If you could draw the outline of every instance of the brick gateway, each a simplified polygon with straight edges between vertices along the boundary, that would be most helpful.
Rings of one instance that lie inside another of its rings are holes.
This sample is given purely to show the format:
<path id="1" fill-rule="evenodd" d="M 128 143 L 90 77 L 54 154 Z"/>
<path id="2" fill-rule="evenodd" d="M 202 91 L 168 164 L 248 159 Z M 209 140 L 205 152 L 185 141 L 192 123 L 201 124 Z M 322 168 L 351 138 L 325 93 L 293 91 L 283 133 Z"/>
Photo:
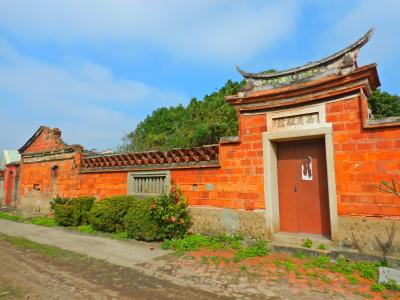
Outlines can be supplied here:
<path id="1" fill-rule="evenodd" d="M 239 122 L 239 136 L 222 138 L 219 144 L 187 149 L 174 149 L 170 151 L 152 151 L 141 153 L 123 153 L 100 155 L 86 151 L 80 145 L 68 145 L 62 142 L 60 130 L 41 126 L 20 150 L 21 156 L 18 205 L 21 209 L 34 212 L 48 213 L 50 199 L 56 196 L 72 197 L 91 194 L 101 199 L 111 195 L 130 194 L 145 196 L 164 192 L 173 179 L 187 195 L 194 221 L 194 231 L 211 233 L 239 231 L 248 236 L 273 238 L 283 229 L 287 230 L 283 223 L 289 212 L 301 221 L 312 211 L 304 209 L 304 202 L 282 203 L 296 197 L 298 189 L 313 187 L 316 201 L 308 207 L 321 207 L 321 217 L 304 227 L 297 227 L 288 231 L 311 233 L 318 221 L 329 227 L 321 233 L 338 244 L 362 248 L 366 252 L 380 251 L 378 240 L 387 241 L 387 230 L 400 227 L 400 198 L 379 191 L 375 186 L 381 180 L 400 180 L 400 118 L 376 120 L 369 115 L 367 97 L 380 86 L 376 64 L 358 67 L 356 60 L 359 49 L 370 39 L 370 32 L 348 47 L 322 60 L 296 68 L 270 74 L 239 71 L 247 81 L 247 85 L 236 95 L 229 96 L 225 99 L 238 110 Z M 293 166 L 281 174 L 282 156 L 281 149 L 285 143 L 318 140 L 324 156 L 322 161 L 306 149 L 291 157 Z M 393 241 L 393 253 L 400 253 L 400 232 Z M 287 176 L 297 181 L 286 182 L 289 187 L 287 194 L 281 186 Z M 327 182 L 323 192 L 320 181 Z"/>

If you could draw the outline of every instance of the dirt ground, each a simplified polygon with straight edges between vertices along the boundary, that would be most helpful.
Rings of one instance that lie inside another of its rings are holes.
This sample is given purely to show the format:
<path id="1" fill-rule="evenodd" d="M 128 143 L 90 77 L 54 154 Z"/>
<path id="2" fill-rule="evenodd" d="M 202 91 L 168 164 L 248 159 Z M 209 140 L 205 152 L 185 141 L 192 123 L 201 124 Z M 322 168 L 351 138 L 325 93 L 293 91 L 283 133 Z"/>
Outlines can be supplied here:
<path id="1" fill-rule="evenodd" d="M 177 285 L 165 280 L 161 280 L 144 274 L 133 269 L 118 266 L 102 261 L 71 253 L 66 251 L 54 253 L 50 251 L 44 252 L 11 244 L 6 240 L 0 238 L 0 299 L 209 299 L 222 298 L 207 292 Z"/>

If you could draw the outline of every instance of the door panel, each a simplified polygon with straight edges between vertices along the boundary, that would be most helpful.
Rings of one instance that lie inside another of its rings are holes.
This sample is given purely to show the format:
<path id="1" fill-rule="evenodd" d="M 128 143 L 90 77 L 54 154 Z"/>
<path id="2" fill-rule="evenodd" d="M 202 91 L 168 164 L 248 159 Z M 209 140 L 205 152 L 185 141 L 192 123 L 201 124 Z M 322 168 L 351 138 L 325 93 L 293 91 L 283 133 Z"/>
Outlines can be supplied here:
<path id="1" fill-rule="evenodd" d="M 281 231 L 330 235 L 330 225 L 329 206 L 327 182 L 325 150 L 324 140 L 302 140 L 304 141 L 287 142 L 278 144 L 278 180 L 280 211 L 280 225 Z"/>

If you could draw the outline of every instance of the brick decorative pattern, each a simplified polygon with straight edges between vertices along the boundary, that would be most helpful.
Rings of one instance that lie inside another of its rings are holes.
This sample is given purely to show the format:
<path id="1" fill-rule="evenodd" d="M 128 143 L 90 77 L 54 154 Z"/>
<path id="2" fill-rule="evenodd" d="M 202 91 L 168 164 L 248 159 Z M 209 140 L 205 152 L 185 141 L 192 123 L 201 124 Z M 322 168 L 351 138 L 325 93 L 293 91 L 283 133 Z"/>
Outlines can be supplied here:
<path id="1" fill-rule="evenodd" d="M 205 146 L 185 149 L 176 149 L 168 151 L 152 151 L 137 153 L 123 153 L 107 155 L 84 156 L 82 159 L 82 170 L 88 170 L 100 168 L 103 169 L 124 167 L 128 167 L 148 165 L 185 164 L 195 162 L 193 163 L 203 162 L 218 161 L 219 148 L 218 145 L 209 145 Z"/>

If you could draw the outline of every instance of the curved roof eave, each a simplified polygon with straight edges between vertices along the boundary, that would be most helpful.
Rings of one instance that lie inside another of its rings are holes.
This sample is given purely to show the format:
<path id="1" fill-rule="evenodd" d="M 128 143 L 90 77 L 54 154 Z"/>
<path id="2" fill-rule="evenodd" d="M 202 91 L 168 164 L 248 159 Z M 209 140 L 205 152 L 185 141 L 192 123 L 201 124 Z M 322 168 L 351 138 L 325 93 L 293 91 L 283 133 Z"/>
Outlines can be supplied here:
<path id="1" fill-rule="evenodd" d="M 346 54 L 360 48 L 368 42 L 373 34 L 375 29 L 373 27 L 367 31 L 362 37 L 355 42 L 349 46 L 327 57 L 317 61 L 308 63 L 302 66 L 289 69 L 272 73 L 265 74 L 261 73 L 251 73 L 243 71 L 239 66 L 236 66 L 237 70 L 242 76 L 246 78 L 261 79 L 266 79 L 284 76 L 293 73 L 295 73 L 309 69 L 322 65 L 328 64 L 328 63 L 336 60 L 342 57 Z"/>

